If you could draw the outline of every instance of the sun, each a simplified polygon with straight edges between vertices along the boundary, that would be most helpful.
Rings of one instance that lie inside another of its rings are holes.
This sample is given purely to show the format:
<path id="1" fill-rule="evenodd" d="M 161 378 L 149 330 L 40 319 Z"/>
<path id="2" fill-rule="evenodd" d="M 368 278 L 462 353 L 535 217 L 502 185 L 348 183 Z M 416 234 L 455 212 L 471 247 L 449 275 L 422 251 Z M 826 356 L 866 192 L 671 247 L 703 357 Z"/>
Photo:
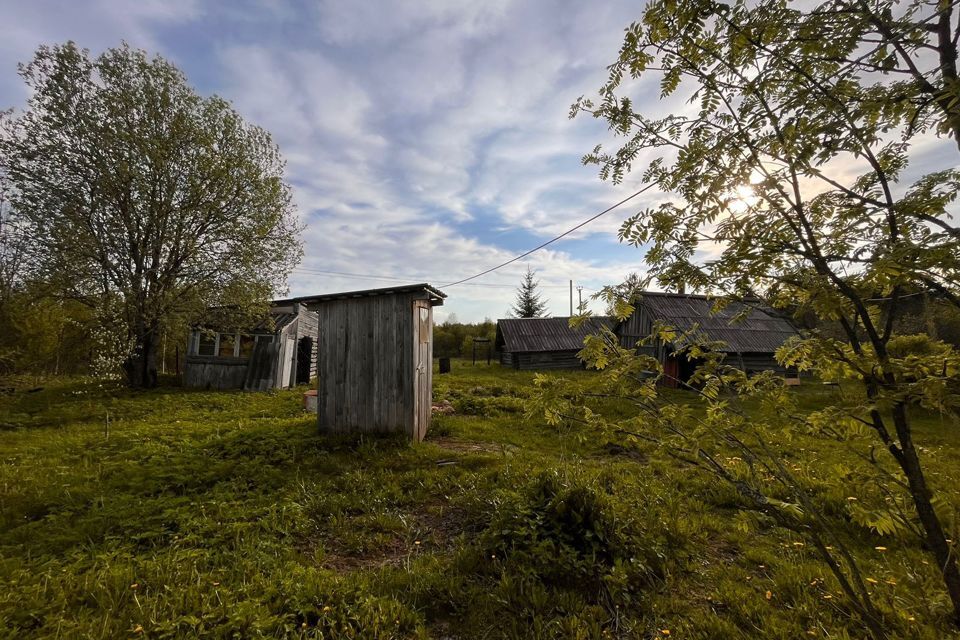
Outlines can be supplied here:
<path id="1" fill-rule="evenodd" d="M 752 186 L 748 185 L 739 185 L 729 195 L 727 201 L 727 208 L 731 213 L 736 214 L 744 213 L 757 204 L 759 200 Z"/>

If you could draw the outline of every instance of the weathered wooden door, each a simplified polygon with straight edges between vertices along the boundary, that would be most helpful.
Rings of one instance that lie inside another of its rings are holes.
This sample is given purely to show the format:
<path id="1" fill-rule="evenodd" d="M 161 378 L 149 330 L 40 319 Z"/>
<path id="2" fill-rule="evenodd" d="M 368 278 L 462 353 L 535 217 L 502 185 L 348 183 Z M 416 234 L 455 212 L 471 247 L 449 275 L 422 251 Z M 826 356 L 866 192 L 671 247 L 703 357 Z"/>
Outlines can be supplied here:
<path id="1" fill-rule="evenodd" d="M 285 336 L 283 351 L 281 355 L 282 358 L 280 378 L 277 385 L 278 388 L 288 388 L 291 384 L 291 377 L 293 369 L 293 363 L 296 351 L 296 341 L 295 336 Z"/>
<path id="2" fill-rule="evenodd" d="M 430 423 L 432 407 L 432 310 L 428 301 L 414 301 L 415 349 L 414 360 L 416 366 L 414 391 L 415 397 L 414 438 L 418 441 L 422 441 L 425 436 Z"/>

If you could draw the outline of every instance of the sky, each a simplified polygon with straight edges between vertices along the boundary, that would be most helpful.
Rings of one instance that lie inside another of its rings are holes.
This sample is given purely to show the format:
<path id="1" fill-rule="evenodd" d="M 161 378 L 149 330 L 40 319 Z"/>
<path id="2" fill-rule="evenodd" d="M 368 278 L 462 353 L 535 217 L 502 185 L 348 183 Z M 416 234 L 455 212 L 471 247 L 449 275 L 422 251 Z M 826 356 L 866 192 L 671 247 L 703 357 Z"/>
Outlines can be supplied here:
<path id="1" fill-rule="evenodd" d="M 596 166 L 584 166 L 580 159 L 598 144 L 614 141 L 603 122 L 585 115 L 569 119 L 570 106 L 580 95 L 595 96 L 618 53 L 624 28 L 637 18 L 643 4 L 624 0 L 589 3 L 570 0 L 63 0 L 0 0 L 0 109 L 23 107 L 27 94 L 16 65 L 29 60 L 39 45 L 74 41 L 95 54 L 124 41 L 174 62 L 201 95 L 217 94 L 231 101 L 245 119 L 270 131 L 287 161 L 287 175 L 303 225 L 304 260 L 290 278 L 288 296 L 298 296 L 429 281 L 450 296 L 436 317 L 473 321 L 507 316 L 525 269 L 534 268 L 551 316 L 569 314 L 569 281 L 582 288 L 585 301 L 602 286 L 622 282 L 628 273 L 642 271 L 642 250 L 618 243 L 616 230 L 627 216 L 663 201 L 665 196 L 652 190 L 547 248 L 491 274 L 462 285 L 443 287 L 503 262 L 559 234 L 643 187 L 639 174 L 628 175 L 620 186 L 599 180 Z M 636 107 L 649 115 L 684 109 L 683 102 L 661 103 L 655 77 L 630 87 Z M 944 153 L 956 154 L 952 141 L 932 139 L 915 153 L 911 171 L 942 167 Z M 601 302 L 589 302 L 589 309 L 602 312 Z"/>
<path id="2" fill-rule="evenodd" d="M 485 270 L 548 240 L 640 188 L 639 175 L 617 186 L 600 181 L 596 167 L 581 165 L 581 156 L 610 138 L 603 123 L 585 115 L 569 120 L 569 107 L 581 95 L 594 95 L 606 78 L 605 67 L 616 58 L 624 28 L 639 15 L 637 2 L 590 3 L 546 0 L 288 1 L 120 0 L 26 1 L 0 0 L 0 109 L 23 106 L 28 95 L 15 67 L 31 58 L 38 45 L 73 41 L 96 54 L 123 41 L 176 63 L 200 94 L 225 96 L 248 121 L 269 130 L 288 162 L 287 175 L 304 229 L 304 260 L 290 278 L 290 296 L 371 288 L 403 282 L 428 282 L 438 287 Z M 654 201 L 640 198 L 550 247 L 468 285 L 449 286 L 447 303 L 436 311 L 441 321 L 453 312 L 463 322 L 506 316 L 527 266 L 535 270 L 552 316 L 569 314 L 569 280 L 582 287 L 584 297 L 641 269 L 641 251 L 618 243 L 615 231 L 624 218 Z"/>

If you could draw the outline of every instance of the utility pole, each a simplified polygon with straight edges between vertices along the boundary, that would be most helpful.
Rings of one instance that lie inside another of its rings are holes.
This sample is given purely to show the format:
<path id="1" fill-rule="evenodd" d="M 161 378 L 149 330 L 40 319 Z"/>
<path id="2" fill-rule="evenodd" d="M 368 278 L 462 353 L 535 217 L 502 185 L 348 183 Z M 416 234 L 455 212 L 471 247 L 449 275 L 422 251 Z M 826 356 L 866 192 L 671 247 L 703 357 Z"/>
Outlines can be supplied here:
<path id="1" fill-rule="evenodd" d="M 583 286 L 579 286 L 577 287 L 578 295 L 578 312 L 581 313 L 583 312 L 583 308 L 582 295 Z"/>
<path id="2" fill-rule="evenodd" d="M 569 282 L 570 290 L 570 315 L 572 318 L 573 314 L 573 281 L 572 278 Z"/>

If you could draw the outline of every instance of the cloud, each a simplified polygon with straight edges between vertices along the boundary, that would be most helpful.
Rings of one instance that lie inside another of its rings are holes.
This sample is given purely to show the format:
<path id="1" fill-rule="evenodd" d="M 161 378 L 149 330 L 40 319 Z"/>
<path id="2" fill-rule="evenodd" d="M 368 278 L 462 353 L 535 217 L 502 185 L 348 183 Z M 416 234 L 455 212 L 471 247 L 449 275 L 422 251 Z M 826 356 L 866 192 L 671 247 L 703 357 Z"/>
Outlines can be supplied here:
<path id="1" fill-rule="evenodd" d="M 305 230 L 306 261 L 289 281 L 294 294 L 385 285 L 393 278 L 409 276 L 439 285 L 484 270 L 562 231 L 621 198 L 633 185 L 616 187 L 598 182 L 594 168 L 580 166 L 579 157 L 608 135 L 602 124 L 589 118 L 567 120 L 568 107 L 579 95 L 595 91 L 617 51 L 623 29 L 637 9 L 627 1 L 595 7 L 579 3 L 525 0 L 398 2 L 383 0 L 360 3 L 244 0 L 233 4 L 204 1 L 122 3 L 103 0 L 91 5 L 44 2 L 16 6 L 15 24 L 0 27 L 0 65 L 28 55 L 38 43 L 72 38 L 96 51 L 125 39 L 179 63 L 201 94 L 217 93 L 231 100 L 244 118 L 271 131 L 288 162 L 288 176 Z M 609 216 L 564 242 L 478 281 L 453 288 L 446 309 L 466 320 L 503 315 L 513 300 L 513 289 L 528 264 L 538 271 L 554 314 L 567 311 L 569 278 L 594 289 L 622 278 L 636 263 L 632 253 L 615 247 L 614 231 L 626 212 Z M 5 88 L 6 77 L 0 79 L 0 99 L 16 104 L 23 96 Z"/>

